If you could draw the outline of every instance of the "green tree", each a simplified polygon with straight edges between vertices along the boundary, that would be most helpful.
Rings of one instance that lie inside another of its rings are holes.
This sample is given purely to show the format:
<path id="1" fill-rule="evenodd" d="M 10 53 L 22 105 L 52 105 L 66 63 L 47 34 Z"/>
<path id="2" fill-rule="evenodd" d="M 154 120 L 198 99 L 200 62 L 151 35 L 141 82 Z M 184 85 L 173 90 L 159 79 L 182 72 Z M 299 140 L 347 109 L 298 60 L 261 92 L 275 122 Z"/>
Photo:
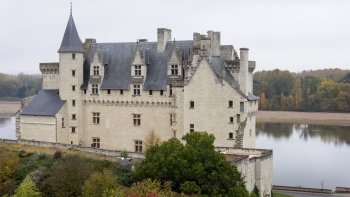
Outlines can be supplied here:
<path id="1" fill-rule="evenodd" d="M 20 185 L 16 190 L 14 197 L 40 197 L 41 195 L 37 188 L 35 184 L 30 177 L 31 176 L 26 176 L 26 177 Z"/>
<path id="2" fill-rule="evenodd" d="M 302 106 L 302 92 L 301 83 L 301 79 L 296 79 L 294 85 L 294 110 L 300 111 Z"/>
<path id="3" fill-rule="evenodd" d="M 119 187 L 118 184 L 116 177 L 114 177 L 111 170 L 104 169 L 102 173 L 100 172 L 96 172 L 90 176 L 90 178 L 86 180 L 83 187 L 82 188 L 82 195 L 88 197 L 100 197 L 102 193 L 106 190 L 108 190 L 115 189 Z"/>
<path id="4" fill-rule="evenodd" d="M 72 196 L 81 196 L 81 189 L 84 184 L 85 180 L 86 180 L 90 177 L 90 173 L 93 171 L 93 167 L 91 163 L 87 162 L 87 160 L 76 156 L 71 156 L 63 159 L 52 169 L 50 173 L 46 183 L 43 187 L 42 191 L 44 196 L 55 196 L 59 197 Z"/>
<path id="5" fill-rule="evenodd" d="M 172 186 L 173 191 L 180 192 L 185 192 L 194 191 L 213 196 L 223 195 L 234 196 L 248 196 L 241 174 L 237 171 L 236 167 L 227 162 L 223 154 L 216 152 L 213 145 L 215 138 L 213 135 L 205 132 L 195 132 L 184 135 L 183 140 L 187 143 L 184 145 L 177 139 L 172 139 L 160 145 L 157 145 L 149 149 L 146 153 L 146 158 L 143 162 L 140 167 L 136 169 L 135 176 L 135 180 L 141 180 L 149 178 L 153 180 L 158 180 L 163 183 L 170 181 Z"/>

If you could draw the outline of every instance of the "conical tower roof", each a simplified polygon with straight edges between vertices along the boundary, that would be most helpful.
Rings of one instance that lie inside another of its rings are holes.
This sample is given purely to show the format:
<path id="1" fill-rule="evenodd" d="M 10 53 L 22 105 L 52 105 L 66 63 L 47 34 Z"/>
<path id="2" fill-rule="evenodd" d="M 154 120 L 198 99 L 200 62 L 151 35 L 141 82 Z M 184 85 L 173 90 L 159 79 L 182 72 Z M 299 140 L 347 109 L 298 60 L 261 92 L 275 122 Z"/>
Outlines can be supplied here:
<path id="1" fill-rule="evenodd" d="M 69 19 L 61 44 L 61 45 L 58 51 L 60 53 L 71 52 L 69 53 L 79 52 L 83 52 L 83 45 L 81 40 L 79 36 L 75 25 L 74 20 L 71 12 Z"/>

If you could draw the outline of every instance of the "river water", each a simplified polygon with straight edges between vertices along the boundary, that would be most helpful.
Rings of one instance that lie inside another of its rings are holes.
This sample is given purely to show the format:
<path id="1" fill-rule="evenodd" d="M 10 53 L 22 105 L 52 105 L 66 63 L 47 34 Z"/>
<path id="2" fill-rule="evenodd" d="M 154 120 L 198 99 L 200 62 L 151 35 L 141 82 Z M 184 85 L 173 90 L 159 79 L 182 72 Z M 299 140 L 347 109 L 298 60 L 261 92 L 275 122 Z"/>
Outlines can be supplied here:
<path id="1" fill-rule="evenodd" d="M 15 125 L 16 121 L 15 117 L 3 118 L 0 117 L 0 138 L 7 139 L 16 139 Z"/>
<path id="2" fill-rule="evenodd" d="M 350 187 L 350 127 L 297 124 L 273 123 L 257 123 L 257 147 L 273 149 L 273 185 L 295 186 L 312 187 L 322 188 L 322 183 L 324 188 L 333 189 L 337 186 Z"/>
<path id="3" fill-rule="evenodd" d="M 323 187 L 329 189 L 333 189 L 338 186 L 350 187 L 350 127 L 313 125 L 301 124 L 269 123 L 257 123 L 257 148 L 269 149 L 273 149 L 273 185 L 313 187 L 321 188 L 323 182 Z M 10 118 L 0 118 L 0 138 L 11 139 L 16 139 L 15 130 L 15 117 Z"/>

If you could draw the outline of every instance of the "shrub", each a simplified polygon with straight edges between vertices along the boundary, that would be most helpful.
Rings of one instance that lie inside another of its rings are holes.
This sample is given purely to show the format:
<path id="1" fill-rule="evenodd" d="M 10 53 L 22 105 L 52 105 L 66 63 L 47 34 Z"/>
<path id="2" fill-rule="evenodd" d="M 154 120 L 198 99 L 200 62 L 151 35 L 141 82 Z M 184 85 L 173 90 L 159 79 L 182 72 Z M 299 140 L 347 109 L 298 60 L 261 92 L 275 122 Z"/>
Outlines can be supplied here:
<path id="1" fill-rule="evenodd" d="M 62 156 L 62 152 L 60 151 L 56 151 L 53 156 L 54 159 L 60 159 Z"/>

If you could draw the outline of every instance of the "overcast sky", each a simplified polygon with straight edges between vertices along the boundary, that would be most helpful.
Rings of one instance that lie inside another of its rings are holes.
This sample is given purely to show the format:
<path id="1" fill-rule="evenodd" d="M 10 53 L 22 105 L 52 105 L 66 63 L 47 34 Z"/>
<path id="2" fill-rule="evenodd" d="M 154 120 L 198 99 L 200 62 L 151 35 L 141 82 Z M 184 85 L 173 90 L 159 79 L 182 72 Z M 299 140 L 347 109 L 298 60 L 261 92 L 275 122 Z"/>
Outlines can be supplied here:
<path id="1" fill-rule="evenodd" d="M 133 42 L 140 38 L 146 38 L 150 41 L 156 41 L 156 28 L 161 27 L 172 29 L 172 36 L 179 40 L 191 40 L 194 32 L 205 34 L 208 30 L 221 31 L 221 44 L 231 44 L 237 49 L 244 47 L 250 48 L 250 60 L 257 61 L 257 70 L 268 70 L 278 68 L 283 70 L 298 71 L 323 68 L 337 68 L 350 69 L 350 0 L 344 0 L 231 0 L 123 0 L 73 0 L 73 16 L 81 39 L 90 38 L 96 38 L 98 42 Z M 0 0 L 0 72 L 13 74 L 21 72 L 28 73 L 39 73 L 39 62 L 58 62 L 58 51 L 69 16 L 69 0 Z"/>

